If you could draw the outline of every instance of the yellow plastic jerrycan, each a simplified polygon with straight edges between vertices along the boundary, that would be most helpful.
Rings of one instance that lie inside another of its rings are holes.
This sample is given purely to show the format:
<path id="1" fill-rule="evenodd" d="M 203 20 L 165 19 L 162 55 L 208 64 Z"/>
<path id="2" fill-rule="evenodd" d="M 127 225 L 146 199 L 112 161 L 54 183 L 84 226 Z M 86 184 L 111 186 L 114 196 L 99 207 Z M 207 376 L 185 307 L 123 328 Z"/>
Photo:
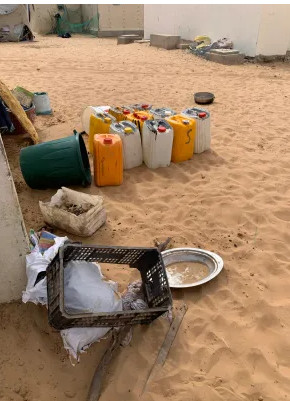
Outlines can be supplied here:
<path id="1" fill-rule="evenodd" d="M 188 119 L 180 114 L 178 114 L 165 119 L 172 126 L 174 134 L 171 161 L 175 163 L 182 162 L 188 160 L 193 156 L 194 150 L 194 145 L 196 129 L 196 122 L 192 119 Z"/>
<path id="2" fill-rule="evenodd" d="M 109 112 L 109 114 L 116 118 L 117 121 L 119 122 L 127 119 L 127 116 L 132 113 L 133 113 L 133 110 L 127 107 L 123 106 L 120 107 L 118 106 L 114 107 L 110 107 Z"/>
<path id="3" fill-rule="evenodd" d="M 94 148 L 94 135 L 97 134 L 108 134 L 110 129 L 110 126 L 112 122 L 116 122 L 116 119 L 112 116 L 107 113 L 103 112 L 103 113 L 100 112 L 95 115 L 91 115 L 90 118 L 89 139 L 89 151 L 92 155 L 93 154 Z"/>
<path id="4" fill-rule="evenodd" d="M 115 134 L 96 134 L 94 137 L 94 181 L 97 186 L 110 186 L 121 185 L 123 181 L 123 157 L 122 142 L 120 136 Z"/>
<path id="5" fill-rule="evenodd" d="M 142 131 L 144 122 L 148 120 L 153 120 L 153 116 L 150 112 L 146 111 L 135 111 L 135 112 L 128 115 L 127 118 L 127 119 L 135 124 L 138 128 L 141 135 Z"/>

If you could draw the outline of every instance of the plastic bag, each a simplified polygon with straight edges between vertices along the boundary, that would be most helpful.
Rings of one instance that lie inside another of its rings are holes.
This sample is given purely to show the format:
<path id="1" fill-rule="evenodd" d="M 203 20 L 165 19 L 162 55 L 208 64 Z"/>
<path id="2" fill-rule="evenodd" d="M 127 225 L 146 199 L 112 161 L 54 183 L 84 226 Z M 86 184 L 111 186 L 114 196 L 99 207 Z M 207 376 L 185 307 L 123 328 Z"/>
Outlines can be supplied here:
<path id="1" fill-rule="evenodd" d="M 24 303 L 31 302 L 38 304 L 39 303 L 43 305 L 47 305 L 47 286 L 46 277 L 38 282 L 36 283 L 38 277 L 41 272 L 45 272 L 48 266 L 51 261 L 55 256 L 60 248 L 69 239 L 66 237 L 55 237 L 55 244 L 48 249 L 42 254 L 38 250 L 38 246 L 36 243 L 35 251 L 33 251 L 28 255 L 26 257 L 26 264 L 27 284 L 26 289 L 27 290 L 23 291 L 22 300 Z"/>
<path id="2" fill-rule="evenodd" d="M 95 342 L 99 341 L 109 332 L 111 328 L 104 327 L 99 327 L 97 328 L 94 327 L 90 328 L 72 328 L 63 330 L 60 332 L 63 342 L 65 348 L 68 352 L 74 359 L 79 360 L 79 354 L 84 352 Z"/>
<path id="3" fill-rule="evenodd" d="M 104 281 L 100 268 L 97 264 L 84 261 L 69 261 L 64 270 L 64 305 L 66 312 L 70 314 L 87 313 L 109 312 L 120 311 L 122 310 L 122 301 L 121 299 L 114 290 L 109 282 Z"/>

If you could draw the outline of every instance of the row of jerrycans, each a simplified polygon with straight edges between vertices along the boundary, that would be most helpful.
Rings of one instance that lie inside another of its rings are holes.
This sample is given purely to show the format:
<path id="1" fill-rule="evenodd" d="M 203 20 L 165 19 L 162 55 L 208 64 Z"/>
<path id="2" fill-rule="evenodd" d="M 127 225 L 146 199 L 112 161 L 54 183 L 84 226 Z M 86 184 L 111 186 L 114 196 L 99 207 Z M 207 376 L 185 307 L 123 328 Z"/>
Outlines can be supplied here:
<path id="1" fill-rule="evenodd" d="M 114 185 L 120 185 L 123 180 L 123 169 L 130 169 L 141 165 L 143 161 L 150 168 L 167 167 L 171 161 L 176 163 L 190 159 L 194 153 L 196 125 L 197 118 L 192 118 L 192 109 L 187 109 L 181 114 L 175 114 L 171 109 L 152 109 L 133 111 L 128 108 L 116 108 L 112 113 L 98 113 L 90 117 L 89 144 L 90 152 L 94 154 L 94 172 L 95 182 L 97 186 Z M 120 112 L 121 110 L 126 119 L 121 119 Z M 209 117 L 209 112 L 205 117 Z"/>

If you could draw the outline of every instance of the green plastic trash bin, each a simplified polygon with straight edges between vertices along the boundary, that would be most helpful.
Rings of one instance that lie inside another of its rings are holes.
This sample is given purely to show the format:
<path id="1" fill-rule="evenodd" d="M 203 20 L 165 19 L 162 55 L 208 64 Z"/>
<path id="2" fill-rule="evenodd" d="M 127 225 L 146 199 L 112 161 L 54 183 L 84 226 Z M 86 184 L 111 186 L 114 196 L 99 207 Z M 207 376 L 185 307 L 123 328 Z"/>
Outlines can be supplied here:
<path id="1" fill-rule="evenodd" d="M 34 189 L 59 188 L 63 186 L 78 185 L 89 186 L 92 180 L 88 155 L 85 144 L 81 135 L 76 132 L 74 135 L 59 139 L 23 148 L 20 153 L 20 165 L 23 176 L 27 185 Z"/>

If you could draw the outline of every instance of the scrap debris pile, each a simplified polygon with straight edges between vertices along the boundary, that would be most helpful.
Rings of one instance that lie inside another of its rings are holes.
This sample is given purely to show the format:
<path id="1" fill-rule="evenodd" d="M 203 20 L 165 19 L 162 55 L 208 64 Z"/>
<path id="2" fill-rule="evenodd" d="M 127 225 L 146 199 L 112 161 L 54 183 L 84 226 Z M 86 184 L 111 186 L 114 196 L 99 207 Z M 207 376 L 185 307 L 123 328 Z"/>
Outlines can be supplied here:
<path id="1" fill-rule="evenodd" d="M 199 106 L 187 108 L 179 112 L 167 107 L 155 107 L 146 103 L 118 106 L 87 106 L 82 114 L 83 132 L 52 141 L 38 143 L 38 138 L 27 123 L 32 124 L 36 115 L 52 114 L 48 95 L 44 92 L 31 92 L 17 86 L 12 92 L 5 90 L 1 92 L 1 129 L 11 133 L 25 133 L 28 126 L 35 144 L 22 149 L 20 153 L 20 166 L 26 184 L 33 189 L 58 188 L 56 194 L 47 202 L 38 202 L 44 221 L 48 225 L 77 236 L 90 237 L 105 224 L 107 215 L 102 196 L 92 195 L 66 188 L 73 185 L 90 186 L 92 181 L 91 165 L 93 165 L 94 184 L 99 187 L 121 185 L 123 181 L 123 171 L 139 167 L 144 163 L 146 167 L 152 169 L 169 167 L 171 163 L 194 162 L 195 155 L 208 151 L 211 146 L 210 111 Z M 115 350 L 117 345 L 129 343 L 132 336 L 132 325 L 149 323 L 161 316 L 167 316 L 171 322 L 172 297 L 161 248 L 138 248 L 105 246 L 89 246 L 71 242 L 67 236 L 59 237 L 43 229 L 39 232 L 30 231 L 31 251 L 26 258 L 27 286 L 23 294 L 23 302 L 31 302 L 44 305 L 48 308 L 48 319 L 51 326 L 60 331 L 64 345 L 70 356 L 76 359 L 93 343 L 105 337 L 110 331 L 114 332 L 111 347 Z M 123 293 L 118 292 L 118 283 L 104 276 L 101 269 L 101 263 L 127 265 L 140 271 L 140 280 L 130 283 Z M 195 96 L 196 103 L 209 104 L 214 100 L 214 94 L 200 93 Z M 164 346 L 168 351 L 179 326 L 175 325 Z M 19 124 L 19 130 L 15 131 L 14 119 L 20 122 L 18 113 L 24 113 L 24 124 Z M 204 49 L 210 45 L 205 39 L 198 49 Z M 183 307 L 183 311 L 179 318 L 179 325 L 187 309 Z M 163 251 L 170 241 L 164 243 Z M 160 350 L 165 359 L 167 354 Z M 120 339 L 116 342 L 114 335 Z"/>

